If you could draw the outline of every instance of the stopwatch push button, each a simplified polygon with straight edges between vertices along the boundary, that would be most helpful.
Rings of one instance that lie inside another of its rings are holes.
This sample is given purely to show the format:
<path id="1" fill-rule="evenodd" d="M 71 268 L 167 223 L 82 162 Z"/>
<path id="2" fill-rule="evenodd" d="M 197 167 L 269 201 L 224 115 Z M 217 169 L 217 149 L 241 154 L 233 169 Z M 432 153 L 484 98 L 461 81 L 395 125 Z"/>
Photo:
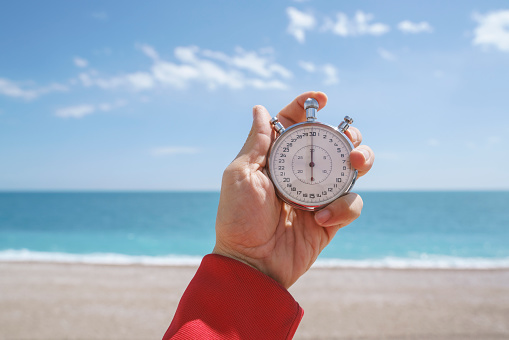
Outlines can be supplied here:
<path id="1" fill-rule="evenodd" d="M 275 131 L 279 134 L 283 133 L 285 130 L 284 126 L 279 122 L 277 117 L 275 117 L 270 120 L 270 123 Z"/>
<path id="2" fill-rule="evenodd" d="M 341 132 L 345 132 L 349 128 L 349 124 L 353 124 L 353 119 L 350 117 L 345 115 L 344 120 L 338 127 L 338 128 Z"/>

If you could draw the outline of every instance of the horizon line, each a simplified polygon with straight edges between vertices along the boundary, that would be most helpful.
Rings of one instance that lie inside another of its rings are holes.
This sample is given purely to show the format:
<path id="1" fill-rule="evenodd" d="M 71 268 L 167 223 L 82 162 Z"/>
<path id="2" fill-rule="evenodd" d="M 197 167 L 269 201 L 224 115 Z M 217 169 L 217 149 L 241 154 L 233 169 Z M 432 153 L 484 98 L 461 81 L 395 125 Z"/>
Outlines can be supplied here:
<path id="1" fill-rule="evenodd" d="M 11 193 L 172 193 L 176 192 L 185 193 L 220 193 L 220 189 L 96 189 L 82 189 L 84 188 L 67 189 L 0 189 L 0 194 Z M 509 192 L 509 188 L 453 188 L 449 189 L 445 188 L 436 188 L 428 189 L 419 188 L 401 189 L 396 188 L 392 189 L 367 189 L 355 190 L 351 192 L 358 192 L 362 193 L 369 192 L 387 192 L 385 193 L 393 192 L 397 193 L 398 192 L 404 193 L 405 192 L 449 192 Z"/>

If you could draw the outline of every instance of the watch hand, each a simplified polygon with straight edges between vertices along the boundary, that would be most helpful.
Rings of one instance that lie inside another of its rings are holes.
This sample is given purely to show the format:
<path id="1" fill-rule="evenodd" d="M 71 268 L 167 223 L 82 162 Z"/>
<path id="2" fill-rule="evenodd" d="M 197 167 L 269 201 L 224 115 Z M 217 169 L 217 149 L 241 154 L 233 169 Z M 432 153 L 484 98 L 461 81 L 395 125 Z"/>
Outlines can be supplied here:
<path id="1" fill-rule="evenodd" d="M 311 169 L 311 182 L 315 181 L 314 180 L 313 169 L 315 164 L 314 163 L 313 156 L 314 152 L 313 141 L 313 137 L 311 133 L 311 161 L 309 165 L 310 165 Z"/>

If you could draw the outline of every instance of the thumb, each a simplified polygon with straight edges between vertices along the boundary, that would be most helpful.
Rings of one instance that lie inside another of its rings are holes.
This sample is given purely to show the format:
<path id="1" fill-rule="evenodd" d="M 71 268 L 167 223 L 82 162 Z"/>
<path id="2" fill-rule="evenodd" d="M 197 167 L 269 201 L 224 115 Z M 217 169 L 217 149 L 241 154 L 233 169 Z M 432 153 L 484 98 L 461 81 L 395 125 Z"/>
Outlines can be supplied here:
<path id="1" fill-rule="evenodd" d="M 235 159 L 251 164 L 257 164 L 261 167 L 265 167 L 267 153 L 270 147 L 272 131 L 270 124 L 271 117 L 266 108 L 260 105 L 258 105 L 253 108 L 253 121 L 251 130 L 243 147 Z"/>

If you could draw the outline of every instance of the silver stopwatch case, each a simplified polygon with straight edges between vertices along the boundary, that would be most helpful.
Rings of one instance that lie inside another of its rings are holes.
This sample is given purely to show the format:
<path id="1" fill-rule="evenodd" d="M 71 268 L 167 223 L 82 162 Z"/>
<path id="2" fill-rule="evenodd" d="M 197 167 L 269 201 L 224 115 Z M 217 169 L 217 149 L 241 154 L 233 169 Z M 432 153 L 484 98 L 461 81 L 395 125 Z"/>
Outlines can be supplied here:
<path id="1" fill-rule="evenodd" d="M 306 111 L 307 121 L 293 125 L 286 130 L 275 116 L 271 121 L 271 125 L 278 135 L 270 148 L 267 163 L 267 171 L 277 194 L 282 200 L 294 207 L 302 210 L 315 211 L 324 207 L 351 190 L 357 178 L 357 172 L 350 164 L 349 156 L 354 147 L 348 138 L 344 133 L 353 121 L 348 115 L 343 122 L 337 127 L 321 123 L 316 121 L 316 112 L 318 108 L 318 102 L 312 98 L 308 98 L 305 103 L 304 107 Z"/>

